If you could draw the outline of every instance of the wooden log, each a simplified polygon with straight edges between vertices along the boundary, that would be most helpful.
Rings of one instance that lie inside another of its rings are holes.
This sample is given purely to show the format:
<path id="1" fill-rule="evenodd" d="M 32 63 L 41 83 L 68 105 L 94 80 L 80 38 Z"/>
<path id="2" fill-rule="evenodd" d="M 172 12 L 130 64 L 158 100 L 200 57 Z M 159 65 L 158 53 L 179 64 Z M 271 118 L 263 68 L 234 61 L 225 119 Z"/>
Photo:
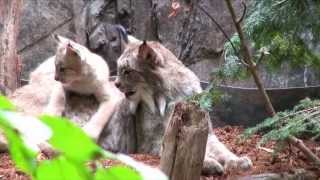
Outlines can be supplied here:
<path id="1" fill-rule="evenodd" d="M 200 109 L 200 107 L 193 103 L 187 102 L 180 102 L 176 104 L 172 113 L 169 117 L 169 121 L 163 139 L 161 156 L 160 165 L 161 170 L 172 180 L 195 180 L 200 179 L 201 172 L 204 158 L 208 134 L 208 126 L 209 114 L 206 112 Z"/>
<path id="2" fill-rule="evenodd" d="M 0 83 L 2 87 L 6 94 L 12 93 L 18 86 L 19 82 L 20 66 L 20 62 L 19 57 L 17 54 L 17 47 L 16 42 L 18 34 L 20 15 L 20 13 L 23 2 L 22 0 L 0 0 L 0 30 L 1 31 L 0 36 Z M 3 29 L 1 29 L 1 26 L 3 26 Z"/>

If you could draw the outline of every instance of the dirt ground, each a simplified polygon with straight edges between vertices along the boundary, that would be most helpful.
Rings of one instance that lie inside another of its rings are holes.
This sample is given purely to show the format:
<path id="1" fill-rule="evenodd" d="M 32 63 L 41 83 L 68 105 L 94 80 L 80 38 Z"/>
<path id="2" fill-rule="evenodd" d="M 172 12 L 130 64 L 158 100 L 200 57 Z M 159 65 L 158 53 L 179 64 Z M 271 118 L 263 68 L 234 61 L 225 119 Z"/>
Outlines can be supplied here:
<path id="1" fill-rule="evenodd" d="M 256 148 L 256 145 L 262 136 L 256 135 L 242 142 L 239 142 L 237 137 L 243 132 L 243 128 L 235 126 L 233 127 L 227 126 L 222 128 L 216 128 L 214 131 L 221 141 L 223 141 L 227 146 L 229 148 L 238 155 L 246 155 L 250 157 L 253 162 L 253 167 L 251 170 L 244 172 L 229 172 L 221 176 L 209 176 L 211 177 L 202 176 L 200 180 L 213 180 L 236 179 L 235 177 L 249 175 L 264 173 L 274 173 L 287 172 L 292 173 L 294 170 L 303 168 L 313 172 L 320 178 L 320 171 L 315 168 L 305 157 L 299 150 L 294 147 L 288 147 L 275 158 L 273 158 L 272 153 Z M 29 179 L 24 174 L 16 170 L 7 153 L 2 153 L 0 156 L 0 180 L 5 180 L 9 179 L 20 180 Z M 160 159 L 159 157 L 142 154 L 132 154 L 130 156 L 139 161 L 141 161 L 152 166 L 157 167 L 159 163 Z M 308 141 L 305 143 L 320 158 L 320 147 L 319 143 Z M 102 163 L 107 166 L 111 166 L 119 163 L 110 160 L 106 160 Z M 274 143 L 271 142 L 264 146 L 265 148 L 274 149 Z"/>

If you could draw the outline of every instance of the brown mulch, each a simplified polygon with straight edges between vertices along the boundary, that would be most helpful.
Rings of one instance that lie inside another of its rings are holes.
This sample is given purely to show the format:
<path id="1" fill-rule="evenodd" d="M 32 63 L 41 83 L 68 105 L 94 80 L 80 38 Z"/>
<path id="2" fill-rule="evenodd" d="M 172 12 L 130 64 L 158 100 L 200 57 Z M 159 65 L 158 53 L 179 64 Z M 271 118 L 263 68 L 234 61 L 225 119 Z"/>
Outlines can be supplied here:
<path id="1" fill-rule="evenodd" d="M 0 180 L 25 180 L 29 179 L 28 177 L 21 172 L 17 171 L 14 167 L 14 165 L 9 156 L 7 153 L 1 153 L 0 156 Z"/>
<path id="2" fill-rule="evenodd" d="M 240 176 L 264 173 L 275 173 L 286 172 L 293 173 L 294 170 L 302 168 L 313 172 L 320 177 L 320 171 L 316 169 L 314 165 L 296 148 L 292 146 L 284 149 L 277 157 L 273 157 L 272 153 L 256 148 L 257 142 L 261 139 L 261 135 L 255 135 L 244 141 L 239 141 L 237 137 L 243 132 L 243 128 L 235 126 L 228 126 L 221 128 L 216 128 L 214 131 L 218 138 L 225 143 L 230 150 L 238 155 L 246 155 L 250 157 L 253 162 L 253 167 L 251 170 L 244 172 L 229 172 L 221 176 L 213 176 L 207 177 L 203 176 L 201 180 L 221 180 L 233 178 L 242 175 Z M 0 180 L 4 179 L 24 180 L 28 178 L 20 172 L 15 169 L 7 153 L 0 153 Z M 156 156 L 141 154 L 132 154 L 130 156 L 137 160 L 155 167 L 159 165 L 160 158 Z M 306 145 L 320 158 L 320 145 L 314 142 L 306 141 Z M 120 163 L 118 162 L 108 160 L 104 160 L 103 163 L 106 166 L 112 166 Z M 263 146 L 270 149 L 274 149 L 274 143 L 271 142 Z"/>

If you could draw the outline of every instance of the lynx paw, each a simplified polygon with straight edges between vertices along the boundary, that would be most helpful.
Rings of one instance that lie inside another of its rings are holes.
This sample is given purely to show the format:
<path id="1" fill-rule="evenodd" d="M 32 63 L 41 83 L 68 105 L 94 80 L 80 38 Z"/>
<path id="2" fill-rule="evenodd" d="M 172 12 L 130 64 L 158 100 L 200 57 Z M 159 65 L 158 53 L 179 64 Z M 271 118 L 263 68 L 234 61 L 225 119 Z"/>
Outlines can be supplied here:
<path id="1" fill-rule="evenodd" d="M 226 162 L 224 168 L 226 169 L 224 170 L 231 171 L 245 171 L 251 169 L 252 165 L 252 161 L 246 156 L 242 156 L 244 157 L 241 157 L 235 160 L 233 159 Z"/>
<path id="2" fill-rule="evenodd" d="M 212 158 L 205 158 L 204 162 L 203 163 L 202 174 L 209 175 L 222 175 L 224 173 L 224 169 L 222 165 L 216 160 Z"/>
<path id="3" fill-rule="evenodd" d="M 241 157 L 240 157 L 238 161 L 238 165 L 240 168 L 240 169 L 245 171 L 251 169 L 253 165 L 252 162 L 249 157 L 245 156 Z"/>

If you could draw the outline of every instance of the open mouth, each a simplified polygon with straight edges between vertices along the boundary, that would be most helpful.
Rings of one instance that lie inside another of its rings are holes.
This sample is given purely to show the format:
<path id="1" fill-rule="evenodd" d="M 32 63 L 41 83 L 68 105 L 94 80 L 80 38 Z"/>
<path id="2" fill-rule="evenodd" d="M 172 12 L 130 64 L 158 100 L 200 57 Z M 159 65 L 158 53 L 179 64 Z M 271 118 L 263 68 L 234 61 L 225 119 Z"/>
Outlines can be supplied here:
<path id="1" fill-rule="evenodd" d="M 135 94 L 137 92 L 133 91 L 127 91 L 129 92 L 125 92 L 125 94 L 126 98 L 127 98 Z"/>

